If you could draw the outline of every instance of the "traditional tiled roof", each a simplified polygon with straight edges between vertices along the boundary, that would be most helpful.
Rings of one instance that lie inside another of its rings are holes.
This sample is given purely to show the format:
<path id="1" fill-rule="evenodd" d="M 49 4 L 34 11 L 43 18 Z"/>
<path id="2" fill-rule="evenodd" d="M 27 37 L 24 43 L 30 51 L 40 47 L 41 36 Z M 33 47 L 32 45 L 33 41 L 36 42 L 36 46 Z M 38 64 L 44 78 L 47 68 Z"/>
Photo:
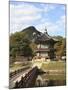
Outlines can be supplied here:
<path id="1" fill-rule="evenodd" d="M 44 33 L 46 34 L 43 34 L 37 37 L 38 40 L 45 41 L 51 39 L 51 38 L 48 34 Z"/>
<path id="2" fill-rule="evenodd" d="M 52 37 L 47 34 L 49 33 L 45 33 L 43 34 L 37 35 L 36 40 L 37 41 L 41 42 L 45 42 L 51 40 L 54 42 L 56 41 L 52 38 Z"/>

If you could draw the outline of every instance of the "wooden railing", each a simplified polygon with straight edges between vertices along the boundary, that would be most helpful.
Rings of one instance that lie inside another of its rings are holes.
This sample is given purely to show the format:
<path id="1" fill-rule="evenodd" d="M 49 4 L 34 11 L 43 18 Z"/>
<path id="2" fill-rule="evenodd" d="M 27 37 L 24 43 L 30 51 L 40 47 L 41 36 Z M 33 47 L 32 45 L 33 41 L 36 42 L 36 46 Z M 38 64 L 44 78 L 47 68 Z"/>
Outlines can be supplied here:
<path id="1" fill-rule="evenodd" d="M 35 52 L 40 51 L 55 51 L 57 49 L 51 48 L 37 48 L 35 51 Z"/>
<path id="2" fill-rule="evenodd" d="M 36 67 L 32 68 L 24 77 L 22 76 L 20 81 L 18 81 L 20 82 L 16 81 L 14 88 L 25 88 L 34 87 L 35 85 L 36 79 L 39 74 L 46 73 L 38 69 L 37 65 Z"/>
<path id="3" fill-rule="evenodd" d="M 16 70 L 12 72 L 11 71 L 9 75 L 10 79 L 17 75 L 19 73 L 26 69 L 30 68 L 28 67 L 24 67 L 26 68 L 23 68 Z"/>

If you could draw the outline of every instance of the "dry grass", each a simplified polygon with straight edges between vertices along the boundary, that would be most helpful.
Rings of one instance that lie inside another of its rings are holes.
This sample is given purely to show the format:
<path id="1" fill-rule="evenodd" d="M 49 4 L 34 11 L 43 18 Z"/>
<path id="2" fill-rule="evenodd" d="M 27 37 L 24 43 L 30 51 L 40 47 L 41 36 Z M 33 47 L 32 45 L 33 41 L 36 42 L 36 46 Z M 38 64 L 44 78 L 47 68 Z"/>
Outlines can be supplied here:
<path id="1" fill-rule="evenodd" d="M 47 63 L 43 63 L 41 68 L 47 70 L 65 70 L 66 66 L 66 63 L 64 62 L 54 61 L 52 61 L 48 63 L 46 64 Z"/>

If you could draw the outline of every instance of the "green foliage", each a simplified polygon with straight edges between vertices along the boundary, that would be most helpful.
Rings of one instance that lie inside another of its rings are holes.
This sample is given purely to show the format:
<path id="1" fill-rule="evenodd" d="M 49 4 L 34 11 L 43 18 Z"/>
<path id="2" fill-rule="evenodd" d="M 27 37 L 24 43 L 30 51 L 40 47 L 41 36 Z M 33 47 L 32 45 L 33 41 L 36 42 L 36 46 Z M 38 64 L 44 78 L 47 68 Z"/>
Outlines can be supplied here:
<path id="1" fill-rule="evenodd" d="M 29 39 L 25 37 L 23 33 L 19 32 L 15 32 L 17 33 L 11 35 L 10 38 L 10 56 L 11 56 L 15 58 L 17 54 L 18 55 L 24 55 L 26 57 L 32 56 L 33 54 L 33 52 L 30 46 L 30 42 L 31 43 Z"/>
<path id="2" fill-rule="evenodd" d="M 55 37 L 59 40 L 58 41 L 55 45 L 56 53 L 56 55 L 61 57 L 62 56 L 63 56 L 66 50 L 66 39 L 60 36 Z"/>
<path id="3" fill-rule="evenodd" d="M 10 56 L 11 56 L 15 58 L 17 55 L 24 55 L 25 57 L 30 57 L 30 56 L 33 57 L 34 53 L 33 51 L 34 51 L 34 49 L 35 49 L 36 45 L 34 43 L 32 44 L 32 41 L 34 39 L 34 36 L 33 33 L 36 33 L 36 34 L 39 33 L 33 26 L 25 29 L 23 31 L 20 32 L 16 32 L 16 33 L 10 35 Z M 33 45 L 33 46 L 32 46 Z"/>

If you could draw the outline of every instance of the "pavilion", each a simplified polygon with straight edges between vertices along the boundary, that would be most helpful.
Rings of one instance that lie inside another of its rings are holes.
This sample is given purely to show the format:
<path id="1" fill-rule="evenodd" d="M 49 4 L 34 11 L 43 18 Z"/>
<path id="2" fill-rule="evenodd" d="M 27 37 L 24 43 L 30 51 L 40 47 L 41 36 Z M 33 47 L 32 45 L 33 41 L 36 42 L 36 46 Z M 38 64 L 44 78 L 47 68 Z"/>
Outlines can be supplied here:
<path id="1" fill-rule="evenodd" d="M 45 29 L 45 32 L 37 36 L 35 42 L 37 45 L 37 47 L 35 51 L 37 57 L 41 57 L 39 58 L 44 57 L 45 59 L 49 59 L 54 60 L 56 56 L 55 53 L 56 49 L 54 49 L 54 45 L 58 42 L 52 38 L 52 37 L 48 35 L 47 29 Z"/>

